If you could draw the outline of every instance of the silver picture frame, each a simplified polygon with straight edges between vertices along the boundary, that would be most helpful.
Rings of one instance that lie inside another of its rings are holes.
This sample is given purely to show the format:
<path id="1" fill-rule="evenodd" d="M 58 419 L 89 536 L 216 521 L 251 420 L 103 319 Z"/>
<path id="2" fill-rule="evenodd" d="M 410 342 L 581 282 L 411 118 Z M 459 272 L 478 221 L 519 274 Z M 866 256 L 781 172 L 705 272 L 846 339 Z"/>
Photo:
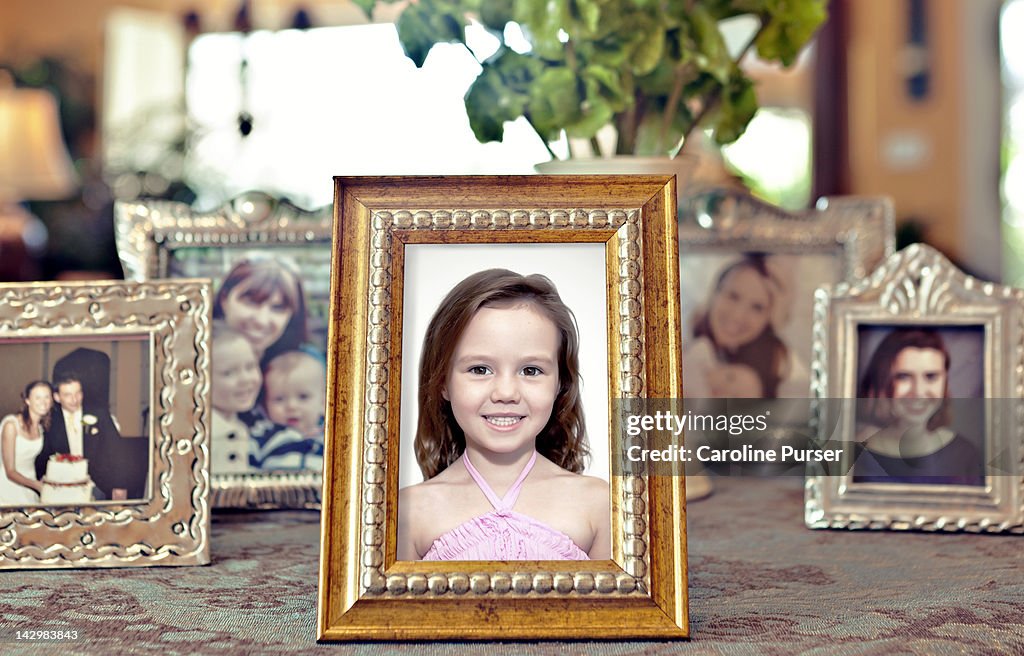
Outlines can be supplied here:
<path id="1" fill-rule="evenodd" d="M 222 278 L 233 265 L 246 258 L 286 259 L 304 288 L 306 314 L 316 325 L 309 330 L 317 336 L 316 356 L 323 358 L 326 350 L 332 219 L 330 206 L 314 210 L 306 210 L 262 192 L 247 192 L 208 212 L 197 211 L 185 203 L 147 200 L 117 203 L 115 207 L 115 230 L 118 252 L 127 278 L 133 280 L 203 276 L 214 280 L 214 316 L 217 317 L 217 295 Z M 228 447 L 220 441 L 219 432 L 211 444 L 214 454 L 211 470 L 211 503 L 214 508 L 247 508 L 254 509 L 299 508 L 318 509 L 321 503 L 322 469 L 319 462 L 313 467 L 223 468 L 224 459 L 219 457 Z"/>
<path id="2" fill-rule="evenodd" d="M 965 274 L 936 250 L 917 243 L 892 256 L 865 280 L 820 288 L 815 297 L 813 389 L 818 442 L 832 444 L 841 454 L 838 464 L 828 470 L 812 464 L 806 481 L 805 522 L 809 528 L 915 530 L 935 532 L 1024 533 L 1024 488 L 1021 463 L 1024 452 L 1024 424 L 1020 423 L 1024 380 L 1024 291 L 979 280 Z M 952 420 L 969 421 L 981 434 L 973 436 L 978 480 L 935 477 L 868 477 L 860 474 L 863 434 L 858 414 L 864 384 L 858 391 L 858 377 L 875 361 L 864 337 L 888 331 L 922 331 L 942 336 L 946 356 L 945 403 L 952 403 Z M 975 390 L 969 394 L 953 393 L 953 383 L 973 376 Z M 954 350 L 948 336 L 973 338 L 978 346 Z"/>
<path id="3" fill-rule="evenodd" d="M 79 400 L 85 400 L 79 439 L 87 458 L 86 501 L 71 500 L 62 491 L 59 502 L 46 499 L 47 485 L 58 490 L 61 483 L 41 477 L 43 497 L 18 508 L 7 502 L 0 509 L 0 569 L 25 569 L 202 565 L 210 563 L 209 448 L 210 423 L 209 390 L 210 287 L 206 280 L 184 280 L 141 283 L 121 282 L 15 283 L 0 285 L 0 353 L 11 369 L 3 386 L 6 417 L 4 435 L 11 433 L 14 454 L 23 446 L 22 435 L 41 441 L 40 457 L 61 460 L 69 431 L 61 418 L 62 440 L 50 433 L 63 409 L 55 403 L 44 412 L 32 407 L 26 390 L 24 407 L 15 393 L 28 384 L 34 391 L 73 378 Z M 104 367 L 69 369 L 61 377 L 61 362 L 95 362 L 102 359 Z M 113 493 L 100 493 L 102 472 L 107 480 L 132 481 L 114 484 Z M 31 411 L 24 421 L 16 419 L 26 405 Z M 30 467 L 17 473 L 36 479 Z M 11 431 L 15 422 L 27 427 Z"/>

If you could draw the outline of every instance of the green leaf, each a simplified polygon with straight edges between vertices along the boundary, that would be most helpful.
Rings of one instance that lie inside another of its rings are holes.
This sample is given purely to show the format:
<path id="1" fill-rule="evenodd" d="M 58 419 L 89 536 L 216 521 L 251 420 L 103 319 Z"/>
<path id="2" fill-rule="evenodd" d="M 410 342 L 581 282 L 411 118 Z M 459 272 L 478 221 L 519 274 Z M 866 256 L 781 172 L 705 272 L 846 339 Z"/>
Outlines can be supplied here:
<path id="1" fill-rule="evenodd" d="M 670 94 L 675 82 L 675 67 L 673 61 L 665 59 L 661 61 L 654 70 L 647 74 L 636 78 L 636 87 L 646 96 L 667 96 Z"/>
<path id="2" fill-rule="evenodd" d="M 693 116 L 684 106 L 680 106 L 673 119 L 663 141 L 662 137 L 663 121 L 664 114 L 660 111 L 647 113 L 638 127 L 634 154 L 648 156 L 664 156 L 678 143 L 685 131 L 693 120 Z"/>
<path id="3" fill-rule="evenodd" d="M 583 80 L 588 99 L 598 98 L 608 104 L 610 108 L 616 112 L 621 112 L 627 107 L 631 99 L 627 97 L 618 74 L 614 69 L 598 65 L 590 65 L 583 70 L 581 76 Z"/>
<path id="4" fill-rule="evenodd" d="M 564 66 L 547 68 L 538 78 L 531 91 L 528 106 L 529 117 L 540 134 L 549 141 L 558 138 L 560 131 L 569 125 L 574 123 L 582 118 L 581 100 L 577 78 L 574 72 Z"/>
<path id="5" fill-rule="evenodd" d="M 559 31 L 569 20 L 566 14 L 565 0 L 557 0 L 550 5 L 546 0 L 522 0 L 516 4 L 515 18 L 520 24 L 532 45 L 535 56 L 545 59 L 557 61 L 563 58 L 564 45 L 558 37 Z"/>
<path id="6" fill-rule="evenodd" d="M 757 13 L 756 11 L 752 12 L 748 9 L 742 8 L 743 0 L 701 0 L 701 5 L 706 12 L 717 20 L 721 20 L 737 16 L 748 13 Z M 752 0 L 752 4 L 758 6 L 763 5 L 764 0 Z"/>
<path id="7" fill-rule="evenodd" d="M 503 140 L 504 122 L 514 120 L 523 114 L 529 94 L 515 88 L 516 84 L 510 85 L 503 76 L 499 66 L 488 62 L 484 64 L 482 72 L 470 87 L 465 96 L 464 101 L 471 128 L 477 140 L 483 143 Z"/>
<path id="8" fill-rule="evenodd" d="M 531 86 L 537 77 L 541 75 L 545 69 L 544 64 L 537 58 L 521 54 L 506 48 L 502 48 L 488 60 L 484 67 L 492 67 L 500 76 L 505 85 L 518 92 L 528 94 Z"/>
<path id="9" fill-rule="evenodd" d="M 461 10 L 461 4 L 449 0 L 421 0 L 416 3 L 408 5 L 397 21 L 398 35 L 406 54 L 417 67 L 421 67 L 434 44 L 438 43 L 453 42 L 464 43 L 464 31 L 467 21 Z"/>
<path id="10" fill-rule="evenodd" d="M 584 102 L 581 107 L 582 111 L 579 118 L 573 122 L 566 125 L 566 131 L 569 136 L 575 138 L 592 138 L 603 127 L 611 122 L 614 113 L 610 105 L 600 98 L 593 98 Z"/>
<path id="11" fill-rule="evenodd" d="M 779 60 L 786 67 L 794 63 L 801 50 L 808 42 L 827 17 L 826 0 L 767 0 L 770 8 L 764 27 L 756 41 L 758 56 L 767 61 Z"/>
<path id="12" fill-rule="evenodd" d="M 700 5 L 696 5 L 690 13 L 694 42 L 696 49 L 695 60 L 701 68 L 709 73 L 723 84 L 728 80 L 733 68 L 733 62 L 722 34 L 715 19 Z"/>
<path id="13" fill-rule="evenodd" d="M 758 104 L 752 81 L 737 73 L 732 79 L 721 95 L 713 123 L 715 140 L 718 144 L 722 145 L 734 142 L 741 136 L 758 110 Z"/>
<path id="14" fill-rule="evenodd" d="M 487 28 L 496 32 L 502 33 L 507 23 L 514 20 L 515 4 L 514 0 L 482 0 L 480 6 L 480 21 Z"/>
<path id="15" fill-rule="evenodd" d="M 662 57 L 665 46 L 665 30 L 661 27 L 655 24 L 652 30 L 639 40 L 632 56 L 633 70 L 638 75 L 644 75 L 655 69 Z"/>
<path id="16" fill-rule="evenodd" d="M 567 0 L 568 12 L 576 25 L 571 24 L 566 27 L 572 29 L 571 34 L 575 33 L 579 30 L 573 28 L 583 27 L 588 34 L 593 34 L 598 28 L 601 12 L 601 8 L 598 2 L 594 0 Z"/>

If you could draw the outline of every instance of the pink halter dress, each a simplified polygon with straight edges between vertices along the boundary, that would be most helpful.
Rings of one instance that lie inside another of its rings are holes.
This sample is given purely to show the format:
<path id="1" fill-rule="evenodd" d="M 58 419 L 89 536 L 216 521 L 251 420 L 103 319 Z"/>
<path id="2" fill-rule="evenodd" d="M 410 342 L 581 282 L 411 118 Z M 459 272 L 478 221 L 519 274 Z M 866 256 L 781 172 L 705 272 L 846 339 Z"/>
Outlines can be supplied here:
<path id="1" fill-rule="evenodd" d="M 461 457 L 468 472 L 492 505 L 495 510 L 469 520 L 438 537 L 424 556 L 422 560 L 589 560 L 588 555 L 568 536 L 544 523 L 512 510 L 519 496 L 523 483 L 535 464 L 538 455 L 535 451 L 524 469 L 503 498 L 499 499 L 465 454 Z"/>

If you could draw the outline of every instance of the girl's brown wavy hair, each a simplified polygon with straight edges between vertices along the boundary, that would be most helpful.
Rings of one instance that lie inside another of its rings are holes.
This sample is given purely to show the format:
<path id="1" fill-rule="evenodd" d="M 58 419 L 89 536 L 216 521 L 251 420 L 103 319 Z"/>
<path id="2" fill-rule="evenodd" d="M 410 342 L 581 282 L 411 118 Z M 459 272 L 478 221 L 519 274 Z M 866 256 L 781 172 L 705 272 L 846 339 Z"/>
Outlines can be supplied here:
<path id="1" fill-rule="evenodd" d="M 459 458 L 465 449 L 465 435 L 455 420 L 450 403 L 442 395 L 458 340 L 477 311 L 483 307 L 505 307 L 522 303 L 532 305 L 554 323 L 561 336 L 559 355 L 559 387 L 549 420 L 536 439 L 536 450 L 566 471 L 581 472 L 589 453 L 580 389 L 578 329 L 573 313 L 562 301 L 554 284 L 545 276 L 538 274 L 524 276 L 506 269 L 489 269 L 471 275 L 456 285 L 442 301 L 430 322 L 425 335 L 419 373 L 419 417 L 415 441 L 416 458 L 426 480 L 434 477 Z"/>

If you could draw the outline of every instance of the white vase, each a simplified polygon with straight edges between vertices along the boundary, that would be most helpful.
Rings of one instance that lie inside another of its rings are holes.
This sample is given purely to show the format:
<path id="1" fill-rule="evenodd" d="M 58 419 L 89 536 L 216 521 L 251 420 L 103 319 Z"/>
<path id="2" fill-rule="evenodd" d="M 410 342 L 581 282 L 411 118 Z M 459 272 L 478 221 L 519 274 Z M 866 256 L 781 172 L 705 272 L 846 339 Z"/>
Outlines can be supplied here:
<path id="1" fill-rule="evenodd" d="M 604 158 L 574 158 L 563 160 L 553 160 L 535 165 L 535 170 L 541 174 L 578 175 L 611 175 L 615 174 L 644 175 L 675 175 L 677 188 L 677 206 L 681 206 L 683 192 L 690 186 L 698 166 L 698 158 L 685 153 L 675 158 L 663 157 L 647 157 L 623 155 Z"/>

